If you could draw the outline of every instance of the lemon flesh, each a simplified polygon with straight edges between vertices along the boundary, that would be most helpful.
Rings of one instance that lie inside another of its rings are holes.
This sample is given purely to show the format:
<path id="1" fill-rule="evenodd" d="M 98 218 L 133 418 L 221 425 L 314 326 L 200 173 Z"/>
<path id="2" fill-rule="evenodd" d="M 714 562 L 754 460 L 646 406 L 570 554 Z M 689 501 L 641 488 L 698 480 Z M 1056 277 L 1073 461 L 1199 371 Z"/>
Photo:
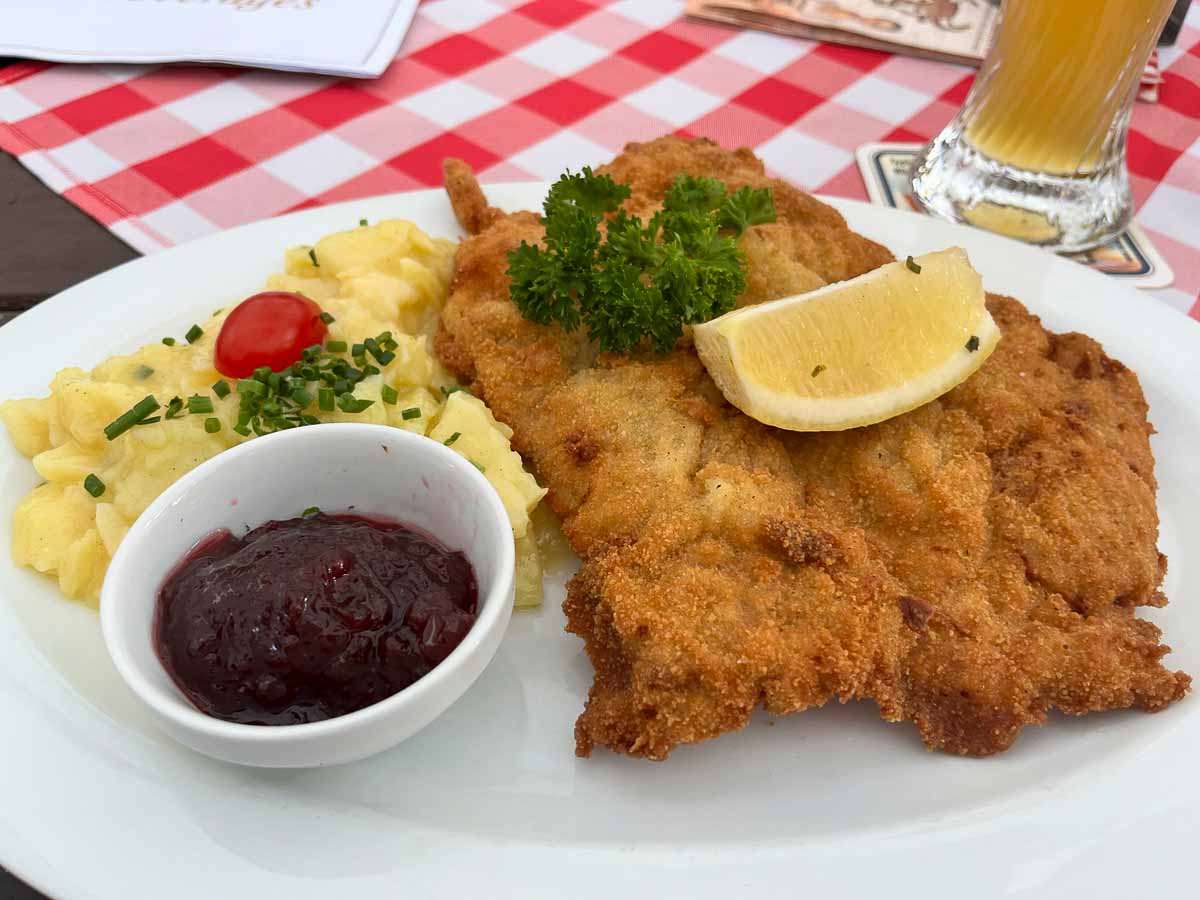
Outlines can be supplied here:
<path id="1" fill-rule="evenodd" d="M 856 278 L 804 294 L 739 309 L 694 328 L 694 341 L 700 358 L 727 399 L 746 414 L 769 425 L 796 431 L 837 431 L 882 421 L 927 403 L 962 382 L 982 365 L 1001 335 L 986 308 L 982 281 L 961 248 L 954 247 L 915 258 L 913 269 L 905 262 L 891 263 Z"/>

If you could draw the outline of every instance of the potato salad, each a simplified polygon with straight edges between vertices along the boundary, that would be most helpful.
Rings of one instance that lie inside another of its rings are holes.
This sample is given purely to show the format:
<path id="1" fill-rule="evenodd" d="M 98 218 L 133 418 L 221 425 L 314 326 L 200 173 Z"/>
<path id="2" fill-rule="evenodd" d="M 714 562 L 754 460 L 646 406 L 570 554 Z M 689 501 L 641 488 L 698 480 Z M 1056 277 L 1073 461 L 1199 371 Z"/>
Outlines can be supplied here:
<path id="1" fill-rule="evenodd" d="M 498 492 L 509 515 L 517 550 L 517 606 L 533 606 L 541 602 L 541 559 L 529 516 L 545 493 L 509 445 L 510 432 L 479 399 L 459 388 L 439 363 L 430 346 L 451 277 L 455 244 L 428 236 L 408 221 L 388 220 L 343 231 L 285 252 L 284 271 L 268 279 L 267 291 L 217 310 L 181 334 L 167 335 L 127 356 L 113 356 L 90 371 L 65 368 L 52 380 L 48 397 L 9 400 L 0 405 L 0 416 L 18 450 L 30 458 L 43 483 L 33 489 L 15 510 L 12 553 L 16 562 L 55 578 L 65 596 L 96 605 L 108 563 L 133 520 L 171 483 L 206 460 L 239 443 L 281 429 L 341 421 L 387 424 L 438 440 L 474 463 Z"/>

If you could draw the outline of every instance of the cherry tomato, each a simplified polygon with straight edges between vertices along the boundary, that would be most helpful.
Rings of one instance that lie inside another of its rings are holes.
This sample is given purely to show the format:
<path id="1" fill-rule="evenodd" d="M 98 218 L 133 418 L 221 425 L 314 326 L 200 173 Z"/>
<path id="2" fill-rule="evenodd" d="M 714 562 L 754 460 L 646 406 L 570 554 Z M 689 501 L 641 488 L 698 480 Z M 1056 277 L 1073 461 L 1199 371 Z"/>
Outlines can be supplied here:
<path id="1" fill-rule="evenodd" d="M 300 359 L 303 349 L 324 341 L 328 329 L 321 318 L 321 308 L 310 299 L 294 293 L 274 291 L 255 294 L 236 306 L 223 323 L 215 345 L 215 368 L 228 377 L 242 378 L 250 376 L 258 367 L 267 366 L 274 371 L 280 371 Z"/>

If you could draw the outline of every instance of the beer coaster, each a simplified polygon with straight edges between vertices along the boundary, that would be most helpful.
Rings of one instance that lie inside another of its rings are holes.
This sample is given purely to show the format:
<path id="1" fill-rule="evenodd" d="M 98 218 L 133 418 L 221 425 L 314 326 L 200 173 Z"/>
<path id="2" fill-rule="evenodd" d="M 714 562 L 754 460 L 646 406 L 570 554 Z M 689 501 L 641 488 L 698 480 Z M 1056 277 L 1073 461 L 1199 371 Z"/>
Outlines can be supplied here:
<path id="1" fill-rule="evenodd" d="M 1105 245 L 1089 251 L 1061 255 L 1142 289 L 1154 289 L 1168 287 L 1174 281 L 1174 273 L 1146 235 L 1135 222 L 1124 232 Z M 923 209 L 912 197 L 908 177 L 910 166 L 924 145 L 911 143 L 870 143 L 857 148 L 856 158 L 870 199 L 874 204 L 922 213 Z"/>

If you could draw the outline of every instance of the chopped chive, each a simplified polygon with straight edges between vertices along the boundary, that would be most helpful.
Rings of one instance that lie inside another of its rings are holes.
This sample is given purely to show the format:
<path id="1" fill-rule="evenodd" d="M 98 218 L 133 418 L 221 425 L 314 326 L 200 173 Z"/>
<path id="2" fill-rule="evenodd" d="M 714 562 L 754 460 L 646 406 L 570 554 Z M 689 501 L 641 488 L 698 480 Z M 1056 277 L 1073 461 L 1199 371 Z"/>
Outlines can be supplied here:
<path id="1" fill-rule="evenodd" d="M 221 314 L 224 310 L 224 308 L 216 308 L 211 315 L 214 317 Z"/>
<path id="2" fill-rule="evenodd" d="M 176 345 L 176 340 L 172 337 L 164 337 L 161 342 L 168 347 Z"/>
<path id="3" fill-rule="evenodd" d="M 812 369 L 811 373 L 811 377 L 816 377 L 828 368 L 823 364 L 818 364 Z"/>
<path id="4" fill-rule="evenodd" d="M 160 407 L 158 401 L 151 395 L 144 398 L 103 429 L 106 437 L 110 441 L 111 441 L 138 424 Z"/>
<path id="5" fill-rule="evenodd" d="M 454 432 L 451 436 L 444 441 L 444 445 L 448 447 L 453 445 L 461 436 L 461 432 Z"/>
<path id="6" fill-rule="evenodd" d="M 305 509 L 301 514 L 302 517 L 307 518 L 320 513 L 321 511 L 318 507 L 312 506 Z"/>
<path id="7" fill-rule="evenodd" d="M 161 415 L 157 416 L 146 417 L 135 424 L 139 426 L 152 424 L 160 422 L 162 420 L 162 416 Z"/>
<path id="8" fill-rule="evenodd" d="M 311 261 L 313 266 L 318 267 L 320 266 L 320 264 L 315 253 L 315 248 L 309 248 L 308 255 Z"/>
<path id="9" fill-rule="evenodd" d="M 327 325 L 331 324 L 336 321 L 334 316 L 327 312 L 323 311 L 319 317 L 323 323 Z"/>
<path id="10" fill-rule="evenodd" d="M 236 390 L 239 400 L 236 424 L 225 423 L 213 416 L 204 422 L 206 428 L 222 429 L 228 424 L 239 435 L 263 435 L 287 429 L 321 423 L 316 411 L 359 414 L 380 401 L 388 405 L 399 404 L 399 391 L 390 384 L 380 384 L 378 400 L 355 397 L 355 389 L 367 379 L 383 375 L 381 367 L 395 359 L 397 345 L 389 331 L 352 345 L 352 357 L 345 356 L 347 341 L 330 341 L 305 348 L 299 361 L 276 372 L 268 366 L 259 366 L 248 378 L 221 380 L 212 386 L 210 395 L 195 394 L 187 399 L 173 398 L 162 415 L 166 418 L 176 418 L 182 413 L 207 415 L 215 411 L 216 398 L 224 399 Z M 402 410 L 402 419 L 411 420 L 423 416 L 420 406 Z M 321 314 L 327 324 L 334 321 L 332 314 Z M 455 433 L 446 444 L 451 444 L 461 436 Z M 144 414 L 135 424 L 148 421 Z M 458 389 L 446 388 L 447 395 Z"/>
<path id="11" fill-rule="evenodd" d="M 222 428 L 222 424 L 220 419 L 216 417 L 205 418 L 204 427 L 205 432 L 211 434 L 219 432 Z"/>
<path id="12" fill-rule="evenodd" d="M 920 274 L 922 270 L 922 266 L 915 262 L 914 258 L 911 255 L 906 257 L 905 265 L 910 271 L 916 274 Z"/>
<path id="13" fill-rule="evenodd" d="M 187 402 L 187 406 L 189 413 L 196 414 L 211 414 L 214 410 L 214 405 L 211 398 L 197 394 L 188 398 Z"/>
<path id="14" fill-rule="evenodd" d="M 365 218 L 361 218 L 359 221 L 359 226 L 362 227 L 366 227 L 368 224 L 368 220 Z"/>
<path id="15" fill-rule="evenodd" d="M 189 344 L 194 343 L 204 334 L 203 330 L 197 325 L 193 324 L 185 334 L 185 338 Z"/>
<path id="16" fill-rule="evenodd" d="M 465 388 L 458 385 L 453 385 L 448 387 L 442 386 L 440 389 L 444 396 L 448 398 L 455 393 L 462 391 L 469 395 L 471 393 Z"/>
<path id="17" fill-rule="evenodd" d="M 473 460 L 469 460 L 473 466 L 475 466 L 481 474 L 486 474 L 486 470 L 484 466 Z"/>
<path id="18" fill-rule="evenodd" d="M 975 352 L 979 349 L 980 343 L 980 339 L 975 335 L 971 335 L 965 345 L 965 349 L 970 352 Z"/>
<path id="19" fill-rule="evenodd" d="M 150 377 L 155 371 L 152 367 L 144 365 L 139 365 L 134 372 L 134 377 L 139 380 L 144 380 Z"/>
<path id="20" fill-rule="evenodd" d="M 99 477 L 94 474 L 88 474 L 83 483 L 84 488 L 92 497 L 97 498 L 104 494 L 106 487 L 104 483 Z"/>
<path id="21" fill-rule="evenodd" d="M 371 400 L 365 400 L 357 398 L 350 392 L 344 392 L 338 398 L 338 406 L 344 412 L 352 414 L 360 413 L 375 403 Z"/>

